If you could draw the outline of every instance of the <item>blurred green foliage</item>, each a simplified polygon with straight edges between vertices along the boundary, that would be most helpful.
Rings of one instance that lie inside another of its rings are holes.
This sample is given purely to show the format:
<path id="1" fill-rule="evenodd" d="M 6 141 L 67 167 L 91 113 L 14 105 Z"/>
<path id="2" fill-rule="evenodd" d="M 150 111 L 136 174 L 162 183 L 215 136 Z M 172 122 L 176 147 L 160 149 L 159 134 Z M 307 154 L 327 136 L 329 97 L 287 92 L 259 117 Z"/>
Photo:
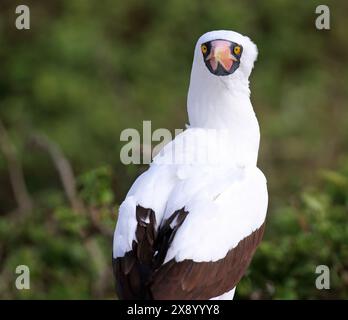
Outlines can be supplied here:
<path id="1" fill-rule="evenodd" d="M 111 270 L 111 251 L 112 243 L 111 234 L 105 234 L 104 230 L 112 231 L 114 224 L 115 216 L 111 213 L 117 211 L 112 203 L 111 186 L 108 180 L 112 177 L 109 168 L 101 167 L 90 172 L 80 177 L 81 197 L 87 196 L 89 191 L 97 187 L 89 201 L 83 211 L 78 212 L 74 211 L 65 203 L 64 198 L 53 203 L 50 199 L 29 215 L 18 218 L 17 216 L 0 219 L 0 254 L 2 259 L 1 263 L 0 284 L 0 298 L 64 299 L 114 298 L 114 289 Z M 16 267 L 22 264 L 28 265 L 30 269 L 30 290 L 17 290 L 15 286 L 15 279 L 19 275 L 15 273 Z M 97 210 L 98 225 L 95 223 L 92 210 Z"/>
<path id="2" fill-rule="evenodd" d="M 339 172 L 329 171 L 321 171 L 321 187 L 311 188 L 302 191 L 301 196 L 292 205 L 284 206 L 278 209 L 276 214 L 271 216 L 268 220 L 266 236 L 255 256 L 248 274 L 241 282 L 237 291 L 238 296 L 242 298 L 309 299 L 319 299 L 348 298 L 348 226 L 347 222 L 348 210 L 348 161 Z M 316 290 L 315 281 L 319 274 L 314 273 L 318 265 L 327 265 L 330 269 L 330 290 Z"/>
<path id="3" fill-rule="evenodd" d="M 117 205 L 121 202 L 134 179 L 146 167 L 121 165 L 119 133 L 126 128 L 142 129 L 142 120 L 152 120 L 152 128 L 183 128 L 187 118 L 185 105 L 194 45 L 200 34 L 213 29 L 231 29 L 250 36 L 258 45 L 259 57 L 251 78 L 252 100 L 261 128 L 260 166 L 268 179 L 270 202 L 265 240 L 258 251 L 247 276 L 242 281 L 237 291 L 237 298 L 347 298 L 347 219 L 347 163 L 345 156 L 348 145 L 348 71 L 346 64 L 348 53 L 348 23 L 346 17 L 348 2 L 328 0 L 324 2 L 331 8 L 331 31 L 320 31 L 315 28 L 315 9 L 322 1 L 269 0 L 265 1 L 238 0 L 196 1 L 170 0 L 89 1 L 81 0 L 24 1 L 0 0 L 0 117 L 16 149 L 16 156 L 22 165 L 29 192 L 34 204 L 33 211 L 19 218 L 14 211 L 17 206 L 10 182 L 7 159 L 0 151 L 0 298 L 114 298 L 111 271 L 111 237 L 108 231 L 114 227 Z M 33 150 L 27 138 L 37 132 L 45 134 L 61 148 L 77 175 L 78 197 L 83 204 L 80 211 L 73 210 L 64 192 L 54 164 L 46 153 Z M 31 269 L 31 291 L 19 291 L 14 288 L 15 266 L 26 263 Z M 15 7 L 25 2 L 31 8 L 31 30 L 19 31 L 14 27 Z M 315 287 L 315 266 L 326 263 L 331 269 L 331 290 L 318 291 Z"/>

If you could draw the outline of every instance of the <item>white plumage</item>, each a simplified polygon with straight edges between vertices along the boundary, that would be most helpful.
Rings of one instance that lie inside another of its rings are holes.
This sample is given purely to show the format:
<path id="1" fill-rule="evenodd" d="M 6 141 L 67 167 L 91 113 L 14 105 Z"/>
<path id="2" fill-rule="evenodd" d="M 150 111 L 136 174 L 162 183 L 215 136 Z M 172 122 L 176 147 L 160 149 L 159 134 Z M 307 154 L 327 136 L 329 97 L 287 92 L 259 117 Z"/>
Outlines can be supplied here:
<path id="1" fill-rule="evenodd" d="M 136 232 L 137 228 L 136 206 L 154 210 L 156 218 L 156 230 L 160 230 L 164 223 L 172 216 L 174 212 L 183 208 L 188 214 L 183 223 L 177 230 L 165 254 L 164 264 L 172 260 L 176 262 L 191 260 L 195 262 L 215 262 L 222 259 L 242 241 L 263 225 L 266 216 L 268 197 L 265 177 L 256 166 L 259 143 L 259 127 L 250 101 L 249 78 L 257 53 L 257 49 L 250 39 L 233 31 L 215 31 L 204 34 L 198 41 L 195 50 L 188 99 L 189 127 L 164 148 L 154 159 L 149 169 L 136 180 L 119 209 L 119 216 L 115 232 L 113 255 L 115 259 L 124 257 L 126 253 L 133 251 L 133 241 L 137 242 Z M 232 74 L 225 76 L 217 76 L 207 69 L 200 49 L 202 44 L 217 39 L 227 40 L 242 46 L 243 50 L 239 66 Z M 220 296 L 224 299 L 233 297 L 234 287 Z M 177 222 L 175 218 L 170 224 L 173 230 Z"/>

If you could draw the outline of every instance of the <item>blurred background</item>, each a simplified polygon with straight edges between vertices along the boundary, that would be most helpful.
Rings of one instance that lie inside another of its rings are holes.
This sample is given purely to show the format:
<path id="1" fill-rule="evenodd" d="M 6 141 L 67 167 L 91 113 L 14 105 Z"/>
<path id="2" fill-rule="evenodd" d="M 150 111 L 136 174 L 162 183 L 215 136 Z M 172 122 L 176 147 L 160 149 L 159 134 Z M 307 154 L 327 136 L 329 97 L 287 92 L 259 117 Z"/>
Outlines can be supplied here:
<path id="1" fill-rule="evenodd" d="M 115 299 L 111 262 L 112 236 L 119 205 L 134 180 L 147 167 L 142 165 L 123 165 L 120 161 L 120 132 L 126 128 L 136 128 L 142 131 L 142 120 L 152 120 L 152 130 L 159 128 L 183 128 L 187 122 L 186 98 L 195 41 L 206 31 L 217 29 L 231 29 L 249 36 L 259 47 L 259 57 L 251 77 L 252 100 L 261 128 L 261 140 L 259 165 L 268 179 L 270 202 L 265 237 L 246 275 L 238 287 L 236 299 L 348 299 L 348 100 L 348 1 L 325 1 L 331 11 L 331 30 L 316 30 L 315 25 L 315 9 L 322 1 L 293 1 L 289 0 L 245 1 L 130 0 L 126 1 L 104 0 L 94 1 L 76 0 L 28 1 L 1 0 L 0 7 L 0 298 L 69 299 Z M 31 12 L 31 29 L 20 31 L 15 28 L 15 7 L 20 4 L 29 5 Z M 17 290 L 15 285 L 17 265 L 27 265 L 30 269 L 30 290 Z M 330 290 L 318 290 L 315 286 L 317 264 L 330 267 Z"/>

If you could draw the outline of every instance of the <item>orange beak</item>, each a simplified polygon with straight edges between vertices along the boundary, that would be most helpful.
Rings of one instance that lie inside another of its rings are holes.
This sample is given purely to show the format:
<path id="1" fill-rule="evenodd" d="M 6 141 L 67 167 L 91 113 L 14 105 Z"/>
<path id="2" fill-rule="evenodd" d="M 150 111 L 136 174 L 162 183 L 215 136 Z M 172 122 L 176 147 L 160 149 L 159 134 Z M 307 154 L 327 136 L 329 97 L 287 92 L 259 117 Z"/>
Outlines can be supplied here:
<path id="1" fill-rule="evenodd" d="M 209 60 L 211 67 L 215 72 L 218 67 L 219 62 L 225 70 L 228 71 L 230 70 L 233 64 L 233 63 L 238 60 L 231 54 L 230 42 L 222 40 L 216 40 L 212 42 L 212 48 L 210 53 L 206 58 L 206 60 Z"/>

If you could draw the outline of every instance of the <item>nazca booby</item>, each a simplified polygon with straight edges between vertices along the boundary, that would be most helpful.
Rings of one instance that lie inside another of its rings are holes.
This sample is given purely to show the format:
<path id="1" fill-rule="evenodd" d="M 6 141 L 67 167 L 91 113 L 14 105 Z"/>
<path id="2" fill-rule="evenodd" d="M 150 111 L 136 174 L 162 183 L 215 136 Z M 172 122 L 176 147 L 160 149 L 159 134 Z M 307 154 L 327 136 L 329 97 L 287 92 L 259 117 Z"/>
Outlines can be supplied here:
<path id="1" fill-rule="evenodd" d="M 258 54 L 256 45 L 247 37 L 232 31 L 219 30 L 206 33 L 199 38 L 195 47 L 187 103 L 189 122 L 188 128 L 165 146 L 153 160 L 148 170 L 138 177 L 121 205 L 113 242 L 113 263 L 117 295 L 122 299 L 232 299 L 236 286 L 244 274 L 263 235 L 268 201 L 266 180 L 263 174 L 257 167 L 257 160 L 260 136 L 258 123 L 250 100 L 249 77 Z"/>

